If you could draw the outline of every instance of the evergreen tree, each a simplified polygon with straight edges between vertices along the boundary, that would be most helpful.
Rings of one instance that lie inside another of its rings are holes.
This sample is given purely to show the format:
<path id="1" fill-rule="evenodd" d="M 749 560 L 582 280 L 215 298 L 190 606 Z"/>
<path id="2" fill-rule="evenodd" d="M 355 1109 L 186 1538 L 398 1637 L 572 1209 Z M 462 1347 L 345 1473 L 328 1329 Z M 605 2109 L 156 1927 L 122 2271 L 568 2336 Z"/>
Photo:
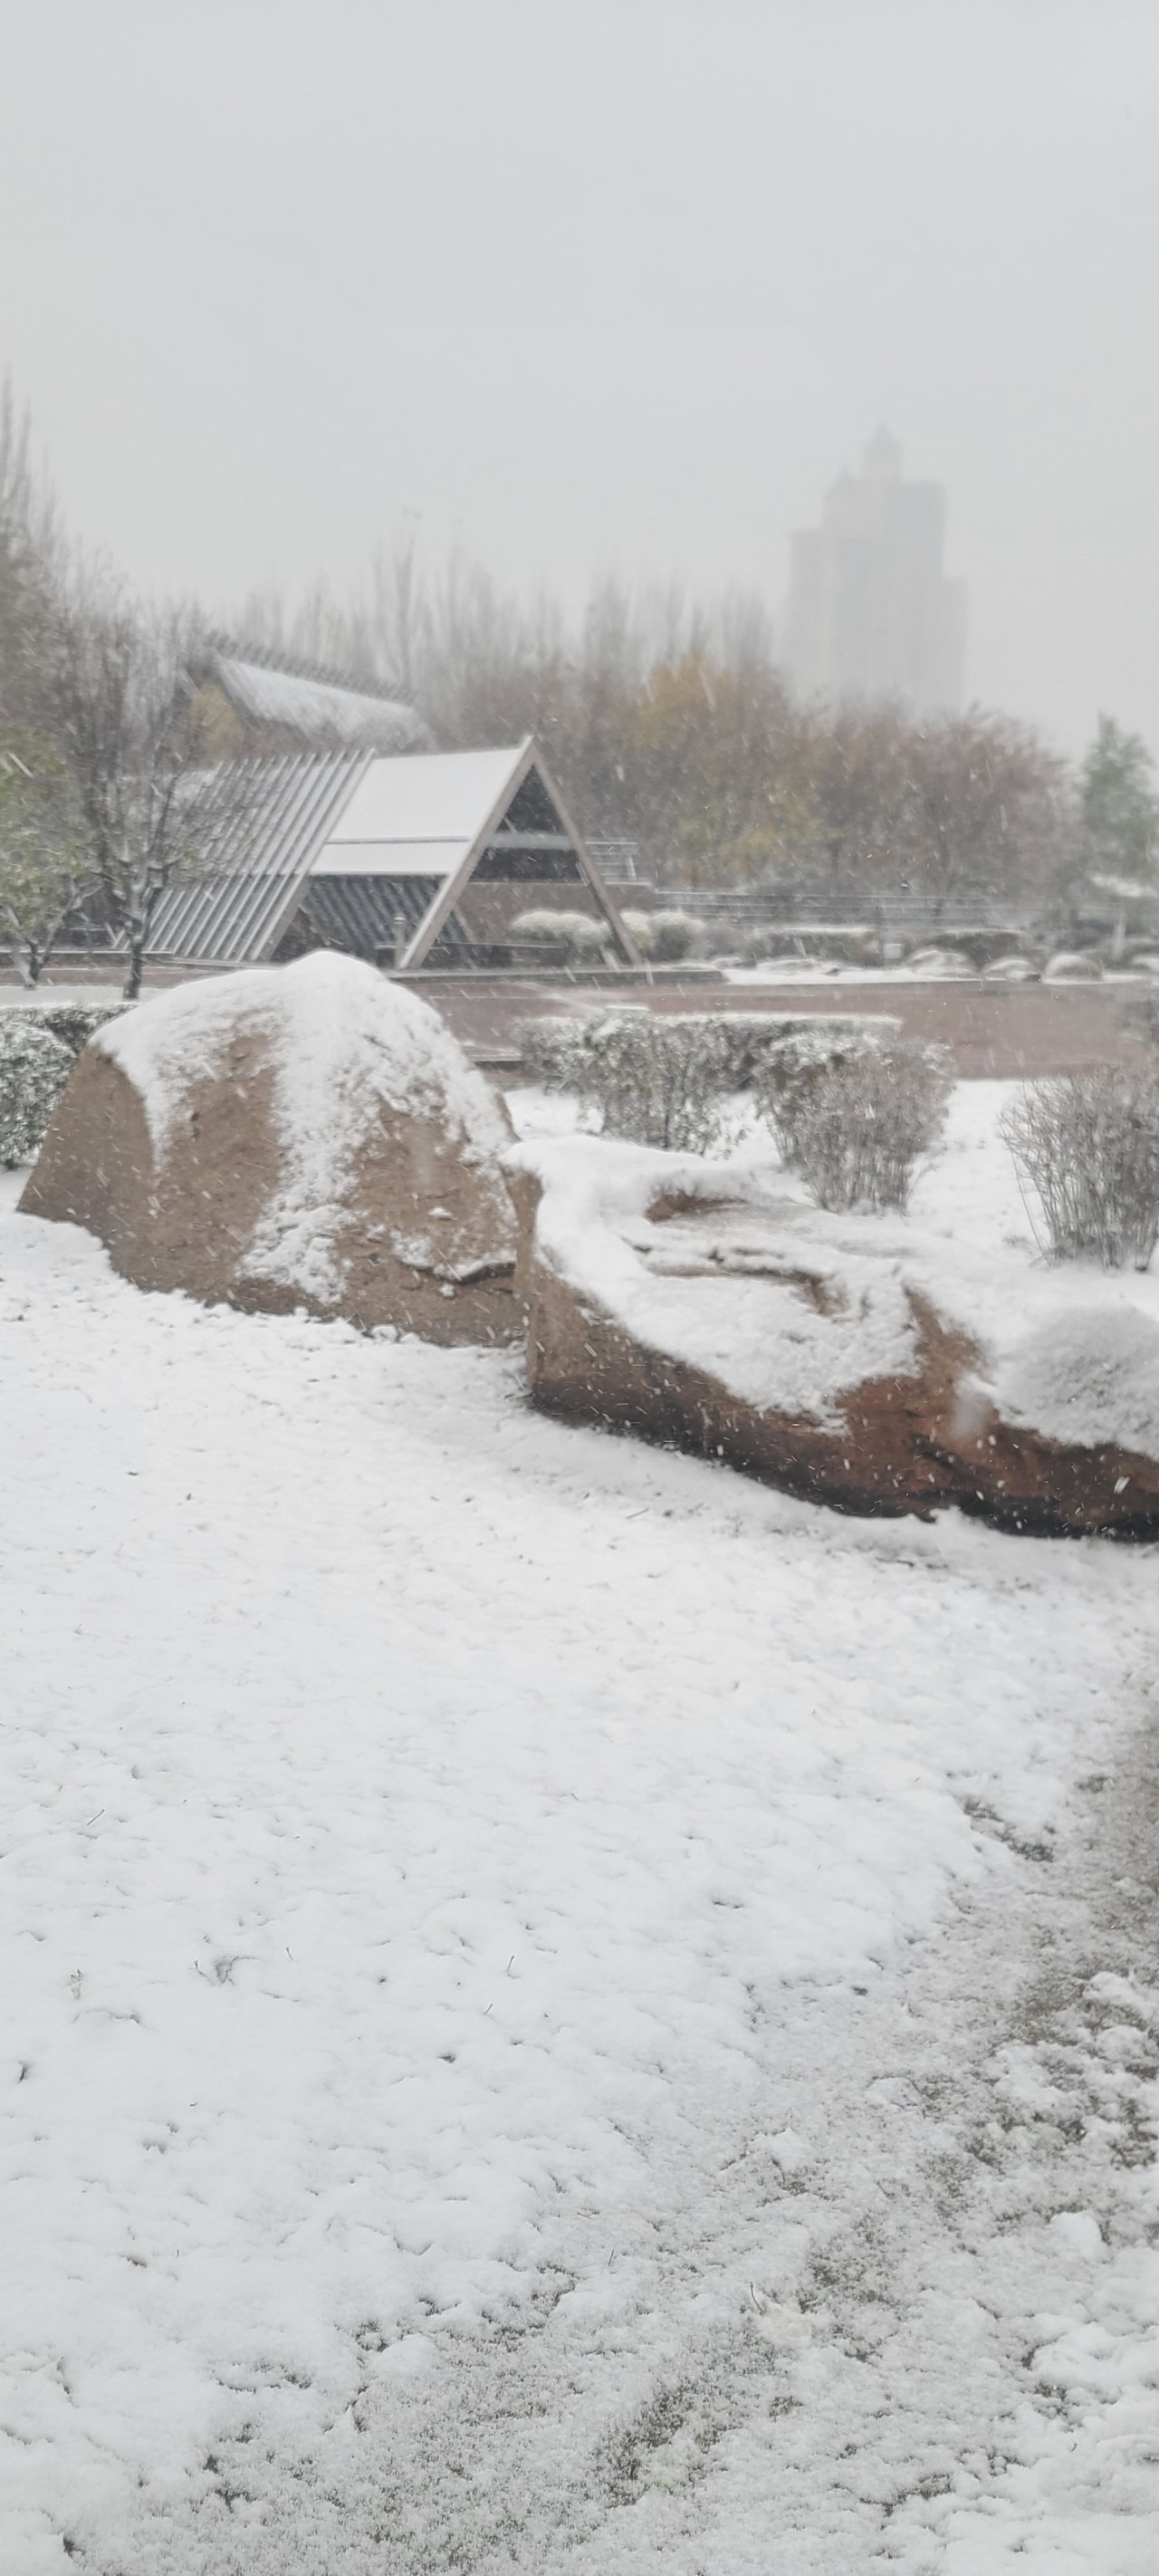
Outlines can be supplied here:
<path id="1" fill-rule="evenodd" d="M 1084 760 L 1081 782 L 1081 814 L 1091 862 L 1109 872 L 1136 879 L 1151 872 L 1159 853 L 1159 801 L 1150 782 L 1154 764 L 1140 735 L 1126 733 L 1111 717 L 1100 715 L 1095 739 Z"/>

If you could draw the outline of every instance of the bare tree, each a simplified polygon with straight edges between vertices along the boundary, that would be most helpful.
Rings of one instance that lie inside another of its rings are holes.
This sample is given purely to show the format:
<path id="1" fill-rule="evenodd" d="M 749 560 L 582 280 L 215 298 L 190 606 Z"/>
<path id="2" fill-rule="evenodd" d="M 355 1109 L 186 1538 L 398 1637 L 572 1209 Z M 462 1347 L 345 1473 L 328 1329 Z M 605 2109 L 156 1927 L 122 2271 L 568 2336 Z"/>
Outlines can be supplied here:
<path id="1" fill-rule="evenodd" d="M 23 983 L 30 988 L 37 984 L 70 917 L 77 914 L 91 888 L 84 823 L 71 773 L 53 745 L 42 737 L 19 736 L 0 745 L 0 929 L 9 935 L 12 956 Z"/>
<path id="2" fill-rule="evenodd" d="M 694 885 L 827 879 L 836 899 L 909 885 L 950 905 L 962 892 L 1017 893 L 1041 908 L 1056 901 L 1073 859 L 1075 794 L 1063 766 L 1028 729 L 976 708 L 962 716 L 916 719 L 899 704 L 807 704 L 793 698 L 777 668 L 768 618 L 759 601 L 742 593 L 699 603 L 675 584 L 634 587 L 608 576 L 594 588 L 583 616 L 570 622 L 550 598 L 522 599 L 458 549 L 433 569 L 421 564 L 413 522 L 372 566 L 369 586 L 345 602 L 321 586 L 293 612 L 275 594 L 250 604 L 246 622 L 255 639 L 315 653 L 401 687 L 448 749 L 537 734 L 583 829 L 600 840 L 630 842 L 661 878 Z"/>
<path id="3" fill-rule="evenodd" d="M 186 674 L 197 645 L 197 622 L 189 611 L 142 611 L 105 575 L 76 570 L 58 598 L 54 643 L 54 675 L 60 738 L 71 765 L 88 837 L 103 927 L 126 948 L 125 996 L 139 994 L 150 933 L 161 899 L 177 880 L 214 864 L 216 854 L 242 829 L 255 775 L 251 763 L 216 764 L 206 717 L 190 694 Z"/>

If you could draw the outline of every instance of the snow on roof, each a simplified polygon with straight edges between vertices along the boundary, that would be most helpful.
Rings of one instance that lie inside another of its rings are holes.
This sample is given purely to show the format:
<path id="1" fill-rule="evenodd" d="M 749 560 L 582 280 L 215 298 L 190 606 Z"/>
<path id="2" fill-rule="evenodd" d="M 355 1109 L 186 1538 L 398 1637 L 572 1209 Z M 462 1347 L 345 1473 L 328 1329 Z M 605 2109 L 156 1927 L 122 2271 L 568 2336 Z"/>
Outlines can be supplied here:
<path id="1" fill-rule="evenodd" d="M 527 745 L 515 747 L 376 760 L 367 771 L 338 820 L 314 868 L 314 874 L 432 875 L 448 877 L 462 864 L 512 787 Z"/>
<path id="2" fill-rule="evenodd" d="M 379 760 L 370 767 L 331 837 L 347 841 L 458 841 L 468 846 L 484 828 L 516 772 L 527 744 L 509 747 L 415 755 L 403 761 Z"/>
<path id="3" fill-rule="evenodd" d="M 213 674 L 237 711 L 255 722 L 282 726 L 311 742 L 398 752 L 429 739 L 421 719 L 412 708 L 380 695 L 218 651 L 213 658 Z"/>

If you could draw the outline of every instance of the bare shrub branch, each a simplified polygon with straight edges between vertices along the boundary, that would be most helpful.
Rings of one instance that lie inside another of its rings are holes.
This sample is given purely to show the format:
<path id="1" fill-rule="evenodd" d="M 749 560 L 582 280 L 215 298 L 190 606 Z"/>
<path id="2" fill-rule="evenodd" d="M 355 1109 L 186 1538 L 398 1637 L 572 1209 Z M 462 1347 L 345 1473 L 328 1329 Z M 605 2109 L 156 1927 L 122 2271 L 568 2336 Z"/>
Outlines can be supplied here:
<path id="1" fill-rule="evenodd" d="M 662 1017 L 642 1008 L 565 1021 L 538 1021 L 525 1024 L 519 1033 L 524 1065 L 546 1089 L 574 1091 L 583 1103 L 590 1121 L 602 1134 L 668 1150 L 708 1153 L 721 1142 L 725 1128 L 725 1102 L 734 1085 L 736 1045 L 726 1020 L 702 1015 Z"/>
<path id="2" fill-rule="evenodd" d="M 950 1084 L 949 1067 L 940 1050 L 901 1040 L 861 1043 L 782 1099 L 776 1124 L 789 1148 L 787 1156 L 823 1208 L 835 1210 L 862 1206 L 878 1210 L 905 1208 L 920 1163 L 933 1149 L 942 1133 Z"/>
<path id="3" fill-rule="evenodd" d="M 1099 1067 L 1026 1085 L 1000 1122 L 1023 1188 L 1040 1211 L 1046 1249 L 1055 1260 L 1095 1257 L 1105 1268 L 1148 1268 L 1159 1234 L 1159 1069 L 1147 1065 Z"/>

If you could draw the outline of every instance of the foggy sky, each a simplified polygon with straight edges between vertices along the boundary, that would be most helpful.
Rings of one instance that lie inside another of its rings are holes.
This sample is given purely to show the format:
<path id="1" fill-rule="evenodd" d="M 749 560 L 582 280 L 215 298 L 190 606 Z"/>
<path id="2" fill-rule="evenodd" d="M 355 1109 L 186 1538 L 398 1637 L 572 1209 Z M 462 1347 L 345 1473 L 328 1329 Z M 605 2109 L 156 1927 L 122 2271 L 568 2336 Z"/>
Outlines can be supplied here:
<path id="1" fill-rule="evenodd" d="M 906 467 L 950 488 L 948 568 L 969 582 L 968 692 L 1034 720 L 1074 751 L 1105 707 L 1159 745 L 1158 0 L 369 0 L 0 0 L 0 358 L 27 399 L 73 524 L 151 588 L 192 588 L 216 608 L 273 579 L 291 590 L 325 571 L 340 588 L 410 510 L 434 559 L 457 537 L 499 575 L 579 601 L 601 571 L 683 576 L 694 590 L 744 583 L 775 606 L 786 590 L 788 529 L 817 520 L 822 491 L 883 418 L 905 445 Z"/>

